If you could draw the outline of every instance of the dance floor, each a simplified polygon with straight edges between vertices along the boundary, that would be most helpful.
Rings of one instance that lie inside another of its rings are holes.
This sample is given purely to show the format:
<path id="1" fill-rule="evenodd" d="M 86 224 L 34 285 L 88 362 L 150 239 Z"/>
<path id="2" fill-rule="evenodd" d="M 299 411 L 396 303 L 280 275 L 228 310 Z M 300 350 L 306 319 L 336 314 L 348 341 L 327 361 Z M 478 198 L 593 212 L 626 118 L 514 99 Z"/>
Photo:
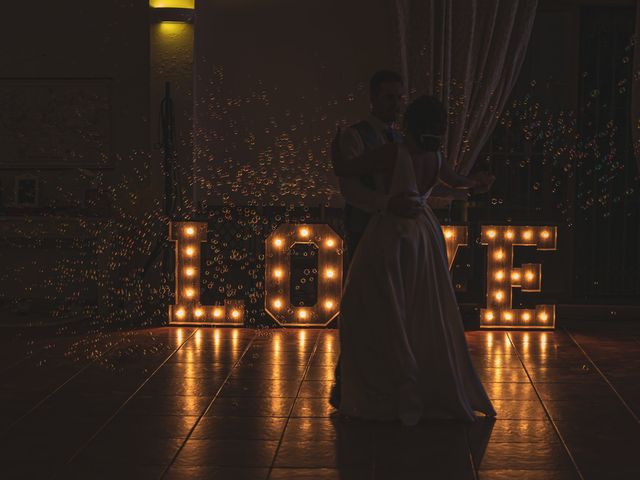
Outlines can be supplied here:
<path id="1" fill-rule="evenodd" d="M 230 479 L 487 479 L 549 480 L 558 479 L 640 479 L 640 323 L 567 323 L 554 332 L 467 332 L 472 357 L 499 414 L 495 422 L 481 418 L 473 425 L 450 421 L 426 421 L 412 429 L 396 424 L 340 419 L 326 402 L 339 349 L 337 330 L 260 330 L 229 328 L 161 328 L 110 333 L 53 336 L 49 339 L 30 340 L 30 334 L 4 334 L 0 344 L 1 407 L 0 412 L 1 446 L 0 478 L 105 478 Z"/>

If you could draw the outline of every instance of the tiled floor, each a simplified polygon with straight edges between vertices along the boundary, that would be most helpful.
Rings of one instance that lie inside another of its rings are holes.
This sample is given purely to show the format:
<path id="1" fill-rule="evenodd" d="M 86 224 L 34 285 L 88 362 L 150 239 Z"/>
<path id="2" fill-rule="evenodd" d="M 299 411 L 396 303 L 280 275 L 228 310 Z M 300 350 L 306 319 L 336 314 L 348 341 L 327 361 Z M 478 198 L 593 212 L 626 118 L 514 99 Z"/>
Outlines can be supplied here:
<path id="1" fill-rule="evenodd" d="M 338 333 L 334 330 L 279 330 L 168 328 L 104 334 L 58 335 L 46 340 L 5 334 L 0 342 L 0 478 L 105 478 L 230 479 L 477 479 L 490 480 L 640 479 L 640 323 L 603 323 L 566 325 L 554 332 L 468 332 L 467 337 L 474 361 L 499 414 L 495 422 L 480 418 L 474 425 L 442 421 L 424 422 L 416 428 L 404 428 L 399 425 L 339 419 L 326 402 L 338 350 Z"/>

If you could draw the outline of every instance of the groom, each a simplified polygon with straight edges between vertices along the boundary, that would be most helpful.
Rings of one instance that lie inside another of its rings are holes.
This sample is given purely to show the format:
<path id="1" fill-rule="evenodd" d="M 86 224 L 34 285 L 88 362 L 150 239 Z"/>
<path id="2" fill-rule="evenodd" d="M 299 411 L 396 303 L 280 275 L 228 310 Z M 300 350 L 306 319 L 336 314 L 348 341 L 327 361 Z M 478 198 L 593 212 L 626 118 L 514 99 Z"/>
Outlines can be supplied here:
<path id="1" fill-rule="evenodd" d="M 398 73 L 388 70 L 379 70 L 371 77 L 369 85 L 371 112 L 366 118 L 344 130 L 334 141 L 334 147 L 339 149 L 342 157 L 345 161 L 371 151 L 388 143 L 400 143 L 402 138 L 396 127 L 404 102 L 404 89 L 402 77 Z M 347 251 L 347 260 L 349 264 L 372 214 L 387 209 L 396 215 L 408 218 L 414 218 L 421 212 L 421 205 L 415 198 L 405 195 L 391 196 L 383 191 L 376 190 L 372 177 L 340 177 L 340 188 L 346 204 L 345 211 L 345 228 Z M 329 403 L 338 410 L 340 401 L 340 358 L 335 370 L 335 382 L 331 390 Z"/>

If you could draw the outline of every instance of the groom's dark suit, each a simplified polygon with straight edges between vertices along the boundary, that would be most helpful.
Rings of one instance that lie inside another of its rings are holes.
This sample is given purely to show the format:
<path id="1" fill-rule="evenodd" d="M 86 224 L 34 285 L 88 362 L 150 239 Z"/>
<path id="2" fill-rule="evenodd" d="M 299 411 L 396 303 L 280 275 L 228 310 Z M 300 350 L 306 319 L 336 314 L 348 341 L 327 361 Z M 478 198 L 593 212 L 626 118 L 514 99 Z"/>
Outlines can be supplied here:
<path id="1" fill-rule="evenodd" d="M 359 242 L 372 214 L 385 209 L 389 199 L 388 193 L 376 188 L 374 177 L 364 176 L 359 178 L 340 178 L 340 188 L 346 203 L 345 210 L 345 229 L 347 249 L 347 262 L 350 263 Z M 399 133 L 376 117 L 371 116 L 346 129 L 342 134 L 339 145 L 342 156 L 346 161 L 390 142 L 400 143 L 402 138 Z M 335 383 L 331 393 L 330 403 L 337 409 L 340 401 L 340 358 L 335 370 Z"/>

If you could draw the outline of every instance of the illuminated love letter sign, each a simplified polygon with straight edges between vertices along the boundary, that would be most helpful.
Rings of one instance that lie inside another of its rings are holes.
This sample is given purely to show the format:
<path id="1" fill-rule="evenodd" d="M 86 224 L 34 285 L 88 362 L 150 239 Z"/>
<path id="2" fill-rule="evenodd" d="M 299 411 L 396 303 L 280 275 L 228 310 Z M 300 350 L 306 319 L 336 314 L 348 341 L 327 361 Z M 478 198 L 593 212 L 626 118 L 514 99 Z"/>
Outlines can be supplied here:
<path id="1" fill-rule="evenodd" d="M 448 260 L 449 271 L 452 268 L 458 248 L 462 246 L 468 246 L 468 226 L 463 226 L 448 225 L 442 227 L 443 234 L 445 239 L 445 243 Z"/>
<path id="2" fill-rule="evenodd" d="M 170 227 L 170 239 L 176 242 L 176 269 L 175 273 L 176 285 L 175 290 L 176 304 L 171 306 L 169 310 L 170 324 L 213 325 L 244 324 L 244 302 L 232 301 L 225 301 L 225 306 L 204 306 L 200 304 L 200 284 L 201 244 L 207 240 L 207 222 L 171 222 Z"/>
<path id="3" fill-rule="evenodd" d="M 525 292 L 541 292 L 541 264 L 523 264 L 521 268 L 513 267 L 513 246 L 534 246 L 539 250 L 556 250 L 557 238 L 557 227 L 523 226 L 482 226 L 481 243 L 488 246 L 487 281 L 487 309 L 481 309 L 480 328 L 555 328 L 555 305 L 536 305 L 535 309 L 512 309 L 512 287 L 519 287 Z"/>
<path id="4" fill-rule="evenodd" d="M 266 256 L 265 275 L 265 310 L 279 325 L 294 326 L 325 326 L 338 315 L 342 289 L 342 254 L 343 244 L 342 240 L 329 225 L 322 224 L 304 225 L 282 224 L 266 239 L 265 252 Z M 317 303 L 313 306 L 291 306 L 290 263 L 290 249 L 298 243 L 315 245 L 318 250 L 318 262 Z"/>

